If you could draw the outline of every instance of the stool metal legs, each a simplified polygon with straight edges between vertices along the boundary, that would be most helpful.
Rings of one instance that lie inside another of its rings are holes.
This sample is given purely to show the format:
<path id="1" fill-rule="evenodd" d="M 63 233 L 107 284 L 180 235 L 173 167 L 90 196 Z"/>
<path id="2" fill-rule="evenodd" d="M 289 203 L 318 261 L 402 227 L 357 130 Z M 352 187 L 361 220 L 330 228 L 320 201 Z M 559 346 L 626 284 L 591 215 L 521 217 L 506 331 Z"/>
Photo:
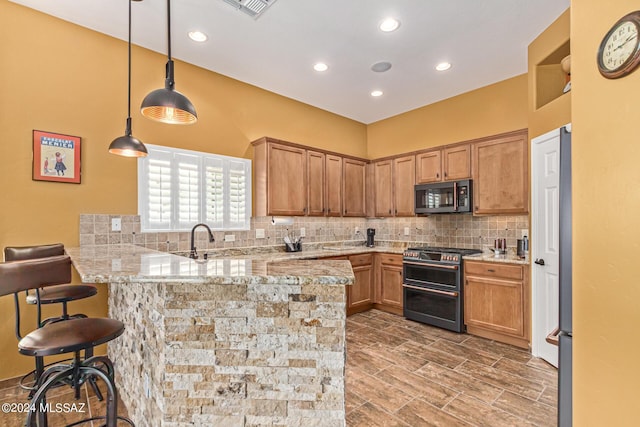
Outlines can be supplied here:
<path id="1" fill-rule="evenodd" d="M 105 356 L 95 356 L 83 361 L 79 360 L 79 352 L 71 365 L 55 365 L 46 370 L 40 378 L 37 390 L 31 402 L 33 411 L 28 414 L 26 427 L 48 427 L 46 397 L 46 392 L 60 382 L 71 383 L 78 390 L 78 385 L 92 378 L 99 378 L 103 380 L 107 388 L 106 417 L 94 417 L 69 424 L 67 427 L 79 425 L 83 423 L 101 419 L 105 419 L 105 427 L 115 427 L 119 418 L 134 427 L 132 422 L 126 418 L 117 416 L 117 391 L 114 381 L 114 371 L 112 362 Z M 89 384 L 96 387 L 95 382 Z"/>

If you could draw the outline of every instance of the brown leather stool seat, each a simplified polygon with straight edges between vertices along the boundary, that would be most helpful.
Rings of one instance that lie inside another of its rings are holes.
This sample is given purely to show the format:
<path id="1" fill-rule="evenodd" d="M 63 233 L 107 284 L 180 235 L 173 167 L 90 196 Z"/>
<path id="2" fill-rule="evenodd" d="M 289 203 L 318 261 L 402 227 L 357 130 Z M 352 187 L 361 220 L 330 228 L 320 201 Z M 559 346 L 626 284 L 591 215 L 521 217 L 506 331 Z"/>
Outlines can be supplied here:
<path id="1" fill-rule="evenodd" d="M 67 427 L 99 419 L 104 420 L 106 427 L 116 427 L 118 420 L 122 420 L 133 426 L 131 421 L 117 415 L 117 391 L 114 381 L 114 371 L 112 362 L 105 356 L 96 356 L 86 357 L 87 350 L 116 338 L 124 332 L 124 324 L 117 320 L 106 318 L 79 318 L 49 324 L 31 332 L 21 339 L 18 345 L 20 353 L 40 359 L 46 356 L 68 353 L 74 353 L 73 362 L 69 364 L 55 364 L 51 366 L 38 377 L 30 407 L 35 408 L 27 413 L 26 426 L 47 427 L 46 395 L 49 390 L 59 384 L 69 384 L 76 390 L 76 398 L 79 398 L 79 387 L 84 383 L 98 378 L 103 380 L 107 388 L 106 416 L 94 417 L 71 424 Z M 71 262 L 69 256 L 51 256 L 51 257 L 0 263 L 0 296 L 67 283 L 71 280 Z M 79 355 L 84 349 L 85 353 L 84 361 Z"/>
<path id="2" fill-rule="evenodd" d="M 60 322 L 49 325 L 45 328 L 36 329 L 27 335 L 19 342 L 18 347 L 21 354 L 29 356 L 46 356 L 64 353 L 76 352 L 108 342 L 121 335 L 124 331 L 124 326 L 122 322 L 107 318 L 83 318 L 81 319 L 72 319 L 65 322 Z"/>
<path id="3" fill-rule="evenodd" d="M 86 298 L 97 294 L 97 288 L 92 285 L 59 285 L 48 288 L 40 289 L 39 294 L 40 304 L 51 304 L 68 302 Z M 34 294 L 28 294 L 26 298 L 26 303 L 33 305 L 37 304 L 38 300 L 38 296 Z"/>

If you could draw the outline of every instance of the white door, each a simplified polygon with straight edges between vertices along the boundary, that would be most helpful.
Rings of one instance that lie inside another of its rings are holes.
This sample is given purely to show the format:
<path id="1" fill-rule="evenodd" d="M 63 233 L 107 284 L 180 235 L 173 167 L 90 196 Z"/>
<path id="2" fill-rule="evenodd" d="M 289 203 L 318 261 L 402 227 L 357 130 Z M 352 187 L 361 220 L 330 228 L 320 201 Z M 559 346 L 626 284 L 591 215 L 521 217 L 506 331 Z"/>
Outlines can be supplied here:
<path id="1" fill-rule="evenodd" d="M 530 254 L 532 273 L 532 354 L 545 360 L 554 366 L 558 367 L 558 347 L 546 341 L 546 337 L 558 328 L 559 320 L 559 172 L 560 150 L 560 133 L 558 129 L 532 139 L 532 230 Z"/>

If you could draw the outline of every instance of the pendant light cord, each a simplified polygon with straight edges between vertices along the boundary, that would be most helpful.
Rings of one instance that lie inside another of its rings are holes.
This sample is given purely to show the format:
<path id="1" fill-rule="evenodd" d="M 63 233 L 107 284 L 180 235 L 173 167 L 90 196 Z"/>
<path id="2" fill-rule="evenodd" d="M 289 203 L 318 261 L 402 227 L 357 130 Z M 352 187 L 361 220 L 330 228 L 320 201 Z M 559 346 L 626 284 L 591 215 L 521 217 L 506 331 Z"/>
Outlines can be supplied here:
<path id="1" fill-rule="evenodd" d="M 168 30 L 167 28 L 168 40 L 168 60 L 171 61 L 171 11 L 170 0 L 167 0 L 167 24 Z"/>
<path id="2" fill-rule="evenodd" d="M 132 22 L 132 0 L 129 0 L 129 10 L 128 33 L 128 115 L 129 121 L 131 116 L 131 57 L 132 59 L 131 52 L 131 44 Z"/>

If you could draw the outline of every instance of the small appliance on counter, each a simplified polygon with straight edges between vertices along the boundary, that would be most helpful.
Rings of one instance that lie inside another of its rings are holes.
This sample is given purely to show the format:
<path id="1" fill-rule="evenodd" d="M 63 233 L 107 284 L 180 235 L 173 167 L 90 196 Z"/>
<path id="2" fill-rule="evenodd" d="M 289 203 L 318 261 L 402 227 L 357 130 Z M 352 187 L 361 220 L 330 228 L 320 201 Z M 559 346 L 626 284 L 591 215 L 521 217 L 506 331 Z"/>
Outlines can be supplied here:
<path id="1" fill-rule="evenodd" d="M 375 229 L 371 228 L 368 228 L 367 231 L 367 244 L 366 242 L 367 247 L 374 247 L 375 243 L 374 244 Z"/>

